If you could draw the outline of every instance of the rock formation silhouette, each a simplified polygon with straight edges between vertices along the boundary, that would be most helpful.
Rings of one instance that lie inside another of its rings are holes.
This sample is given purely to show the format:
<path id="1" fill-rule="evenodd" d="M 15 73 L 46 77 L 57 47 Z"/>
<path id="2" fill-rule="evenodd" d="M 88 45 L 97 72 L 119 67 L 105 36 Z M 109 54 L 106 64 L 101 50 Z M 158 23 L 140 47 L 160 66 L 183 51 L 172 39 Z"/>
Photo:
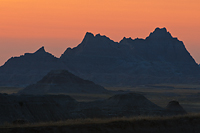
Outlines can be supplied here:
<path id="1" fill-rule="evenodd" d="M 45 51 L 43 47 L 34 53 L 27 53 L 19 57 L 10 58 L 4 65 L 0 67 L 0 85 L 9 86 L 25 86 L 36 83 L 38 81 L 50 71 L 58 69 L 64 69 L 84 79 L 90 80 L 98 84 L 105 86 L 126 86 L 139 85 L 163 83 L 199 83 L 200 79 L 200 69 L 198 65 L 186 49 L 182 41 L 180 41 L 176 38 L 172 37 L 166 28 L 156 28 L 149 36 L 144 39 L 139 39 L 123 38 L 119 43 L 114 41 L 103 35 L 97 34 L 97 35 L 87 32 L 82 42 L 76 47 L 67 49 L 60 58 L 57 58 Z"/>
<path id="2" fill-rule="evenodd" d="M 0 67 L 0 80 L 1 78 L 0 85 L 2 86 L 6 85 L 7 86 L 26 86 L 39 80 L 43 78 L 43 76 L 53 69 L 58 69 L 62 67 L 61 63 L 60 63 L 58 58 L 55 57 L 51 54 L 45 51 L 44 47 L 42 47 L 39 49 L 34 53 L 26 53 L 23 55 L 19 57 L 11 57 L 4 65 Z"/>
<path id="3" fill-rule="evenodd" d="M 179 103 L 178 101 L 170 101 L 166 107 L 167 110 L 170 111 L 174 112 L 176 114 L 186 114 L 187 113 Z"/>

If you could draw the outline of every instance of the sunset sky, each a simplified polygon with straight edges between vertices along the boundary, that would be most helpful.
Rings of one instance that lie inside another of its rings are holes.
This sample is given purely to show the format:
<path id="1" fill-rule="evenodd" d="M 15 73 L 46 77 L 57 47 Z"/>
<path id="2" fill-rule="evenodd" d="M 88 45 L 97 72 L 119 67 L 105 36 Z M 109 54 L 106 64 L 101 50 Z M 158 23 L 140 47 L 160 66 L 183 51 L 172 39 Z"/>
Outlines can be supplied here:
<path id="1" fill-rule="evenodd" d="M 124 37 L 141 38 L 145 38 L 157 27 L 166 27 L 169 32 L 175 37 L 184 42 L 187 49 L 195 59 L 197 63 L 200 63 L 200 5 L 200 0 L 0 0 L 0 65 L 3 65 L 6 60 L 13 56 L 19 56 L 27 52 L 34 52 L 42 46 L 44 46 L 47 51 L 58 57 L 65 51 L 67 47 L 75 47 L 81 42 L 86 32 L 91 32 L 95 34 L 99 33 L 106 36 L 115 41 L 119 41 Z"/>

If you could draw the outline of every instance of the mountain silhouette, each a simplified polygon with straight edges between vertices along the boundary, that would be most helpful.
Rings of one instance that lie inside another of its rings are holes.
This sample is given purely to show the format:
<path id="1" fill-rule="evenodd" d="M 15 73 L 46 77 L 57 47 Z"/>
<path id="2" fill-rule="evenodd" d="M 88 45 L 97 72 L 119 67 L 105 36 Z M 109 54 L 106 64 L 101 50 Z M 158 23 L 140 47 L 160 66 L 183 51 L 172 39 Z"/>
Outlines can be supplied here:
<path id="1" fill-rule="evenodd" d="M 1 85 L 12 86 L 26 86 L 39 80 L 50 71 L 53 69 L 56 69 L 61 68 L 62 65 L 58 65 L 60 64 L 59 59 L 55 57 L 51 54 L 45 51 L 44 47 L 42 47 L 33 53 L 26 53 L 23 55 L 19 57 L 11 57 L 4 65 L 0 67 L 0 79 L 1 79 L 0 83 Z"/>
<path id="2" fill-rule="evenodd" d="M 195 61 L 186 49 L 183 43 L 176 38 L 173 38 L 169 32 L 167 32 L 166 28 L 157 28 L 145 39 L 138 39 L 124 38 L 118 43 L 111 40 L 107 36 L 102 36 L 98 34 L 95 36 L 91 33 L 86 33 L 85 37 L 81 43 L 76 47 L 72 49 L 68 48 L 61 57 L 60 60 L 66 63 L 69 62 L 68 66 L 74 73 L 79 74 L 85 79 L 89 79 L 97 83 L 104 85 L 121 85 L 143 84 L 160 83 L 179 83 L 194 82 L 189 78 L 199 76 L 199 68 Z"/>
<path id="3" fill-rule="evenodd" d="M 120 42 L 115 42 L 106 36 L 98 34 L 97 35 L 87 32 L 82 42 L 77 47 L 71 48 L 67 48 L 60 58 L 57 58 L 45 51 L 43 47 L 34 53 L 31 54 L 27 53 L 23 56 L 11 58 L 2 66 L 0 68 L 0 85 L 20 86 L 24 86 L 35 83 L 41 79 L 51 70 L 58 69 L 65 69 L 74 74 L 84 79 L 90 80 L 96 83 L 106 86 L 120 86 L 139 85 L 161 83 L 199 83 L 200 75 L 200 69 L 198 65 L 184 46 L 183 42 L 174 37 L 168 32 L 166 28 L 156 28 L 149 36 L 144 39 L 123 38 Z"/>

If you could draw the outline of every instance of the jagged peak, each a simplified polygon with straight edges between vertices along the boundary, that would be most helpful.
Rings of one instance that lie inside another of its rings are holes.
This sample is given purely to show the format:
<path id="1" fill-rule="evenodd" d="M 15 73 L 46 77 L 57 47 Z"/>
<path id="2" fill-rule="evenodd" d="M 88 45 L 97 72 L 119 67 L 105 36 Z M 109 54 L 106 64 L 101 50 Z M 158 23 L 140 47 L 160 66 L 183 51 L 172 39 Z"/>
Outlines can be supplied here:
<path id="1" fill-rule="evenodd" d="M 127 42 L 128 40 L 132 40 L 132 39 L 130 36 L 129 38 L 123 37 L 123 39 L 118 43 Z"/>
<path id="2" fill-rule="evenodd" d="M 90 32 L 86 32 L 84 39 L 89 38 L 94 38 L 94 34 Z"/>
<path id="3" fill-rule="evenodd" d="M 109 38 L 107 36 L 103 35 L 102 35 L 99 33 L 94 36 L 98 38 L 98 37 L 102 37 Z"/>
<path id="4" fill-rule="evenodd" d="M 96 44 L 92 41 L 98 41 L 99 42 L 101 40 L 107 40 L 115 42 L 108 37 L 104 35 L 97 34 L 95 35 L 90 32 L 87 32 L 83 40 L 80 45 L 85 46 L 85 44 L 89 43 L 90 44 Z M 78 44 L 77 48 L 79 46 Z"/>
<path id="5" fill-rule="evenodd" d="M 58 58 L 56 57 L 50 53 L 45 51 L 44 46 L 42 46 L 42 47 L 38 49 L 35 53 L 26 53 L 23 55 L 29 55 L 27 54 L 36 55 L 43 56 L 44 55 L 53 56 L 51 57 Z"/>
<path id="6" fill-rule="evenodd" d="M 100 33 L 99 33 L 94 36 L 96 37 L 101 37 Z"/>
<path id="7" fill-rule="evenodd" d="M 163 32 L 167 32 L 167 29 L 165 27 L 161 28 L 157 27 L 154 31 L 154 32 L 159 31 Z"/>
<path id="8" fill-rule="evenodd" d="M 152 38 L 158 38 L 156 37 L 163 38 L 173 38 L 170 33 L 169 33 L 165 27 L 161 28 L 157 27 L 154 31 L 150 33 L 150 35 L 145 39 Z"/>
<path id="9" fill-rule="evenodd" d="M 130 42 L 135 41 L 139 41 L 137 40 L 142 41 L 145 39 L 140 38 L 136 37 L 138 38 L 132 39 L 130 36 L 129 38 L 123 37 L 123 39 L 118 43 L 123 43 L 128 41 L 128 42 L 132 41 Z"/>
<path id="10" fill-rule="evenodd" d="M 123 40 L 133 40 L 130 36 L 129 38 L 123 37 L 122 41 Z"/>
<path id="11" fill-rule="evenodd" d="M 96 40 L 97 39 L 104 38 L 110 40 L 112 40 L 110 38 L 104 35 L 102 35 L 99 33 L 95 35 Z"/>
<path id="12" fill-rule="evenodd" d="M 123 38 L 122 40 L 126 40 L 128 38 L 124 37 Z"/>
<path id="13" fill-rule="evenodd" d="M 35 53 L 46 53 L 45 48 L 44 50 L 44 46 L 42 46 L 42 47 L 38 49 Z"/>
<path id="14" fill-rule="evenodd" d="M 90 32 L 86 32 L 86 33 L 82 41 L 82 43 L 85 42 L 89 41 L 87 40 L 92 40 L 94 38 L 94 34 Z"/>

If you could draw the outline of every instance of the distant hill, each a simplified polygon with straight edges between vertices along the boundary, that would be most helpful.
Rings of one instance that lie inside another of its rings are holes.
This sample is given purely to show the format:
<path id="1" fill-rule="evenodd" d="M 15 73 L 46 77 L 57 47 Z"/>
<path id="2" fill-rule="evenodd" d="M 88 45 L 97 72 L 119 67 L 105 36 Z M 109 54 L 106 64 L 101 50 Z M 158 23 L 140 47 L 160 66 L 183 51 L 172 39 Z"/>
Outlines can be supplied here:
<path id="1" fill-rule="evenodd" d="M 0 85 L 9 86 L 26 86 L 37 82 L 51 70 L 60 69 L 65 69 L 74 74 L 84 79 L 90 80 L 104 86 L 125 86 L 140 85 L 162 83 L 199 83 L 200 79 L 200 69 L 198 65 L 186 49 L 182 41 L 180 41 L 176 38 L 172 37 L 170 33 L 164 28 L 156 28 L 149 36 L 144 39 L 138 39 L 140 38 L 133 39 L 124 37 L 120 42 L 115 42 L 107 37 L 99 34 L 95 35 L 87 32 L 82 42 L 76 48 L 67 48 L 60 58 L 57 58 L 45 51 L 43 47 L 34 53 L 30 54 L 28 53 L 19 57 L 10 58 L 4 65 L 0 67 Z"/>
<path id="2" fill-rule="evenodd" d="M 53 70 L 51 71 L 39 81 L 35 84 L 30 85 L 28 86 L 24 89 L 18 92 L 18 94 L 28 94 L 37 95 L 52 94 L 71 93 L 94 93 L 92 94 L 99 93 L 106 93 L 110 92 L 103 87 L 96 84 L 91 81 L 82 79 L 74 75 L 66 70 Z"/>

